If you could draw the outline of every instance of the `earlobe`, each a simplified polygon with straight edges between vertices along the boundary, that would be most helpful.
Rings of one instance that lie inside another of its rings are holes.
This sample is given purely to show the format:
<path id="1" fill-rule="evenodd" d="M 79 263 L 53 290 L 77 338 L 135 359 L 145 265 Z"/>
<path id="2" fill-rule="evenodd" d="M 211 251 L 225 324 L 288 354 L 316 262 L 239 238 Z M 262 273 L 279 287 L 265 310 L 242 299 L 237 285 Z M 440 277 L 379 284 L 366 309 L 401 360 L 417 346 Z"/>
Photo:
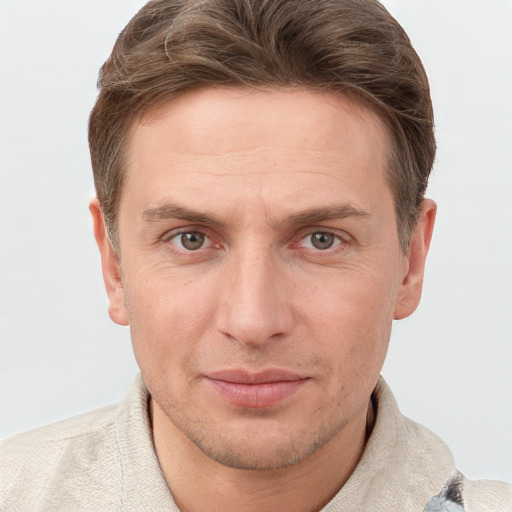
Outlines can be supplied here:
<path id="1" fill-rule="evenodd" d="M 90 202 L 89 209 L 92 216 L 94 233 L 101 257 L 102 271 L 105 286 L 109 300 L 109 317 L 116 323 L 120 325 L 129 325 L 124 302 L 124 289 L 122 283 L 119 262 L 118 258 L 113 249 L 107 232 L 101 208 L 98 200 L 95 198 Z"/>
<path id="2" fill-rule="evenodd" d="M 409 246 L 408 263 L 408 269 L 400 286 L 394 312 L 394 319 L 397 320 L 405 318 L 412 314 L 418 306 L 421 298 L 425 265 L 426 259 L 430 245 L 435 221 L 437 207 L 433 200 L 425 199 L 422 204 L 419 214 L 418 222 L 414 226 Z"/>

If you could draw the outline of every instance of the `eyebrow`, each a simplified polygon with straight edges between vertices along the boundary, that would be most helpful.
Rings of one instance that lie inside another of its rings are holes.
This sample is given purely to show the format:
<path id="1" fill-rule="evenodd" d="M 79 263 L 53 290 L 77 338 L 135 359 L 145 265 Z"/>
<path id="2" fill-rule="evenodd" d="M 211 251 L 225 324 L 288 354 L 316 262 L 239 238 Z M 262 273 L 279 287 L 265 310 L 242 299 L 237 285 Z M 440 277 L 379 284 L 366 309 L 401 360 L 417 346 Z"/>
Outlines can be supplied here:
<path id="1" fill-rule="evenodd" d="M 202 212 L 172 204 L 162 204 L 164 205 L 146 208 L 142 213 L 142 218 L 149 221 L 160 221 L 172 219 L 176 219 L 185 220 L 189 222 L 222 227 L 226 225 L 226 221 L 213 214 Z M 284 221 L 284 224 L 290 227 L 297 227 L 329 220 L 337 220 L 351 217 L 368 218 L 372 216 L 368 213 L 358 209 L 350 205 L 337 205 L 337 206 L 313 208 L 288 216 Z"/>
<path id="2" fill-rule="evenodd" d="M 142 218 L 149 221 L 157 221 L 173 219 L 180 219 L 195 223 L 207 224 L 217 226 L 224 226 L 226 222 L 212 214 L 197 211 L 172 204 L 163 204 L 165 205 L 147 208 L 142 213 Z"/>
<path id="3" fill-rule="evenodd" d="M 337 220 L 351 217 L 368 218 L 372 216 L 368 213 L 358 209 L 350 205 L 341 205 L 337 206 L 314 208 L 289 216 L 286 220 L 285 223 L 291 227 L 313 224 L 324 221 L 331 220 Z"/>

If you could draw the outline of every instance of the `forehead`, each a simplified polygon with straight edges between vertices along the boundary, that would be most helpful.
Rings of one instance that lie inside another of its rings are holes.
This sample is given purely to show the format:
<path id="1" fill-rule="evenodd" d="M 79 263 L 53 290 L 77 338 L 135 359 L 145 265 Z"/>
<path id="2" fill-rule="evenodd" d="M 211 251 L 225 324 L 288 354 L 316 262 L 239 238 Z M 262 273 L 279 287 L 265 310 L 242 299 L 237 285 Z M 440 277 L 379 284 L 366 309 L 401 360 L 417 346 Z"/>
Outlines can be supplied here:
<path id="1" fill-rule="evenodd" d="M 265 134 L 271 142 L 277 133 L 281 142 L 289 142 L 304 148 L 322 149 L 329 152 L 333 145 L 338 145 L 343 141 L 360 139 L 363 132 L 372 137 L 377 144 L 384 143 L 380 149 L 386 152 L 388 144 L 388 129 L 375 110 L 352 97 L 342 93 L 324 92 L 302 88 L 257 89 L 241 87 L 216 87 L 190 91 L 168 101 L 133 123 L 130 131 L 129 148 L 135 136 L 142 145 L 146 138 L 154 139 L 155 133 L 165 129 L 168 135 L 165 139 L 166 149 L 201 154 L 218 154 L 232 149 L 236 145 L 239 150 L 250 150 L 263 141 L 259 138 Z M 260 135 L 258 139 L 247 138 L 249 132 Z"/>
<path id="2" fill-rule="evenodd" d="M 312 186 L 319 193 L 318 202 L 324 196 L 344 202 L 364 201 L 379 194 L 379 190 L 387 186 L 384 175 L 387 165 L 389 144 L 386 126 L 374 111 L 345 95 L 300 89 L 259 90 L 240 88 L 214 88 L 190 92 L 171 100 L 132 126 L 128 145 L 124 195 L 130 190 L 143 208 L 179 193 L 187 200 L 192 200 L 195 194 L 203 194 L 203 200 L 210 200 L 213 193 L 221 203 L 243 206 L 250 199 L 271 202 L 275 210 L 295 198 L 298 203 L 308 202 Z"/>

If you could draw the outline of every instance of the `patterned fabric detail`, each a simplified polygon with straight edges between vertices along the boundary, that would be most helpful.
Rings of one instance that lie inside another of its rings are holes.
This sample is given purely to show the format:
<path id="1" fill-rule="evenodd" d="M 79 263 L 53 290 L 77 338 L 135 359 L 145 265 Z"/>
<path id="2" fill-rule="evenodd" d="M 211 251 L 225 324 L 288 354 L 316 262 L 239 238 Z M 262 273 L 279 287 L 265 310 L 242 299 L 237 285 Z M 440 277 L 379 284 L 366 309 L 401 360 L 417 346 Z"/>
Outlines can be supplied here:
<path id="1" fill-rule="evenodd" d="M 465 512 L 463 497 L 462 498 L 463 490 L 464 477 L 461 473 L 457 472 L 450 477 L 439 494 L 430 499 L 423 512 Z"/>

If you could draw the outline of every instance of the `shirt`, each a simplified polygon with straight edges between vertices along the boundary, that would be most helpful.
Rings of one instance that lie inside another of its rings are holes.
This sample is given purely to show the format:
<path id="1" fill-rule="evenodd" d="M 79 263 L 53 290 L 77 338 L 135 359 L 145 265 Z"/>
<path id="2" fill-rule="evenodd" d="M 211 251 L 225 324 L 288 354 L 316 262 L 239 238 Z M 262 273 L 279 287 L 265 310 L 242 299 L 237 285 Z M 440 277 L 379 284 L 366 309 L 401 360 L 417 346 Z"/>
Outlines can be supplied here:
<path id="1" fill-rule="evenodd" d="M 133 382 L 125 399 L 118 405 L 111 406 L 48 426 L 14 436 L 0 444 L 0 510 L 7 512 L 80 511 L 178 511 L 160 468 L 154 448 L 148 412 L 149 394 L 139 374 Z M 504 482 L 468 481 L 456 470 L 451 453 L 445 444 L 432 432 L 402 415 L 388 386 L 381 377 L 373 395 L 376 417 L 374 427 L 356 469 L 334 498 L 323 508 L 322 512 L 423 512 L 512 512 L 512 487 Z"/>

